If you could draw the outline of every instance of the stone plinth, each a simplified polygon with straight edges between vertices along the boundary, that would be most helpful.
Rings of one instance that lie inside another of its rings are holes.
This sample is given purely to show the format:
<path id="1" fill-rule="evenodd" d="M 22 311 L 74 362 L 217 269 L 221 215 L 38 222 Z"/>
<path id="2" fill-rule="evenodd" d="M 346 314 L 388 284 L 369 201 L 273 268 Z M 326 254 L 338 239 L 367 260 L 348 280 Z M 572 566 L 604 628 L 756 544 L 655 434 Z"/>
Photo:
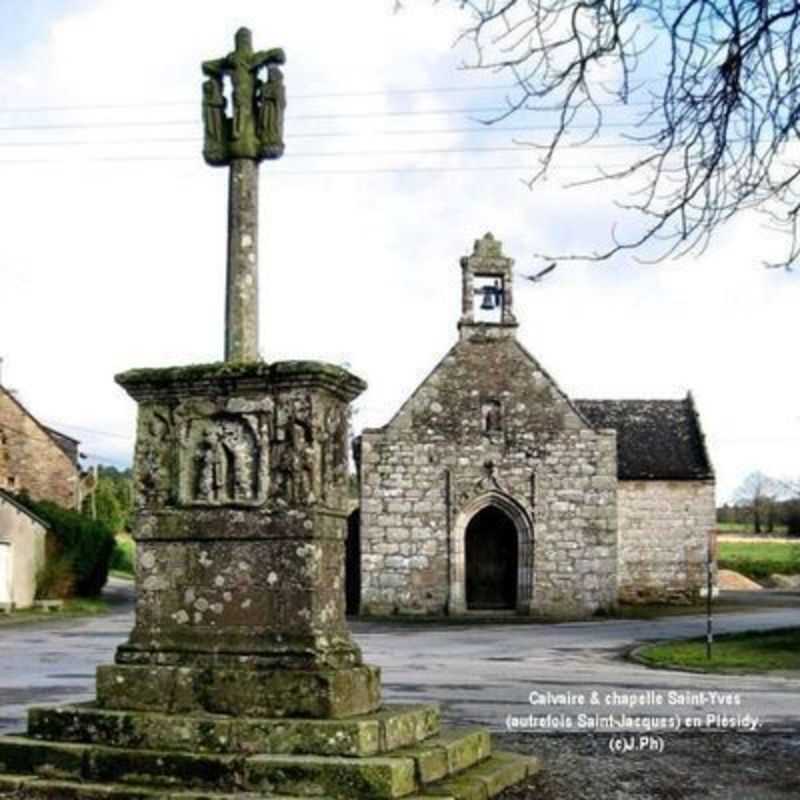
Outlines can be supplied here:
<path id="1" fill-rule="evenodd" d="M 362 664 L 361 654 L 346 628 L 342 569 L 346 531 L 348 404 L 366 385 L 341 368 L 315 362 L 252 363 L 129 371 L 116 379 L 139 404 L 134 480 L 137 503 L 137 620 L 128 642 L 117 650 L 116 665 L 99 669 L 97 702 L 105 708 L 161 710 L 167 697 L 174 712 L 202 711 L 282 716 L 338 717 L 368 712 L 380 706 L 378 671 Z"/>

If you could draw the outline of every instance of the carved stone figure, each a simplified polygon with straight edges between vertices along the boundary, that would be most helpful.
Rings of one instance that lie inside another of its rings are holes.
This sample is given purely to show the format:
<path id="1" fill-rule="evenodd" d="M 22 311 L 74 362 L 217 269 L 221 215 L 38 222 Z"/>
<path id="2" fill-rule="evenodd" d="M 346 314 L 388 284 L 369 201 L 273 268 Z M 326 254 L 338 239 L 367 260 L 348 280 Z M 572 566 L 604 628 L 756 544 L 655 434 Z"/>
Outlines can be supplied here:
<path id="1" fill-rule="evenodd" d="M 254 492 L 254 482 L 253 463 L 256 455 L 241 425 L 236 425 L 226 421 L 222 426 L 222 444 L 229 455 L 230 468 L 232 480 L 229 499 L 235 501 L 248 501 L 252 499 Z"/>
<path id="2" fill-rule="evenodd" d="M 259 96 L 257 100 L 259 113 L 258 120 L 258 133 L 261 143 L 261 153 L 264 158 L 278 158 L 283 154 L 284 148 L 283 136 L 284 116 L 286 105 L 286 93 L 283 81 L 283 74 L 279 67 L 271 65 L 268 69 L 268 81 L 259 83 Z"/>
<path id="3" fill-rule="evenodd" d="M 331 407 L 325 414 L 320 459 L 320 472 L 321 500 L 330 501 L 334 499 L 336 489 L 341 487 L 347 475 L 347 422 L 346 415 L 339 410 Z"/>
<path id="4" fill-rule="evenodd" d="M 166 502 L 169 492 L 170 476 L 166 473 L 165 456 L 168 450 L 172 426 L 167 416 L 154 408 L 144 412 L 138 443 L 135 472 L 136 489 L 137 499 L 146 505 L 152 503 Z"/>
<path id="5" fill-rule="evenodd" d="M 204 140 L 204 155 L 207 161 L 215 163 L 225 163 L 227 156 L 227 137 L 225 111 L 227 102 L 223 92 L 222 80 L 217 77 L 212 77 L 203 83 L 203 118 L 205 139 Z"/>
<path id="6" fill-rule="evenodd" d="M 197 482 L 195 498 L 202 502 L 214 502 L 218 500 L 222 483 L 221 466 L 218 450 L 218 440 L 210 431 L 205 430 L 198 447 L 197 459 Z"/>
<path id="7" fill-rule="evenodd" d="M 256 121 L 265 116 L 262 112 L 265 90 L 256 91 L 261 82 L 257 74 L 264 67 L 285 63 L 285 54 L 281 48 L 253 52 L 251 31 L 242 27 L 236 34 L 234 51 L 222 58 L 203 62 L 202 71 L 221 89 L 224 78 L 229 76 L 233 89 L 232 95 L 233 119 L 230 128 L 226 160 L 206 159 L 213 165 L 229 163 L 231 158 L 247 158 L 257 160 L 266 157 L 277 157 L 262 154 L 262 142 L 257 131 Z M 277 113 L 274 122 L 270 122 L 271 131 L 279 131 L 282 120 L 281 98 L 283 91 L 281 75 L 278 75 L 275 86 L 268 89 L 269 103 Z M 207 105 L 204 98 L 204 118 L 206 113 Z M 209 94 L 217 91 L 209 87 Z M 275 144 L 271 142 L 270 147 L 275 148 Z"/>

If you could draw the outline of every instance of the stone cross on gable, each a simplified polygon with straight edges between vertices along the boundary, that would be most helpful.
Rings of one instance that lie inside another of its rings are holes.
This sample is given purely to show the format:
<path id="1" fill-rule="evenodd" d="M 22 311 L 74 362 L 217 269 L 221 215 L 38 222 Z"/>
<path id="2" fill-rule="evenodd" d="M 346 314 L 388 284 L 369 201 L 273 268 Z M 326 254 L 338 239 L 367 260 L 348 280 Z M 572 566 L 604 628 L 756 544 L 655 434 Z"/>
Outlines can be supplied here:
<path id="1" fill-rule="evenodd" d="M 258 361 L 258 167 L 261 160 L 278 158 L 284 153 L 283 124 L 286 99 L 282 73 L 278 65 L 285 63 L 285 54 L 280 47 L 258 52 L 253 51 L 251 31 L 243 27 L 235 35 L 235 49 L 225 57 L 204 62 L 201 69 L 207 78 L 203 85 L 204 158 L 210 166 L 230 166 L 225 351 L 225 361 L 245 362 Z M 228 103 L 224 85 L 226 77 L 232 85 L 232 117 L 226 113 Z M 266 70 L 266 80 L 261 78 Z"/>

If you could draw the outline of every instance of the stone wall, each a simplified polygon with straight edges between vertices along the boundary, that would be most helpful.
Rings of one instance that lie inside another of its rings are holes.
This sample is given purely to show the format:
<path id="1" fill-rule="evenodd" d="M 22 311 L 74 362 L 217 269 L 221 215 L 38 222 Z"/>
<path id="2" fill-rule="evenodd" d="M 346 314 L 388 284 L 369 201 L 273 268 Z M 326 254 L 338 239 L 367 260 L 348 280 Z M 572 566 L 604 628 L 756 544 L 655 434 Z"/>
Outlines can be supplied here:
<path id="1" fill-rule="evenodd" d="M 10 499 L 0 495 L 0 543 L 10 547 L 9 574 L 5 577 L 10 578 L 9 585 L 0 588 L 0 602 L 11 602 L 19 609 L 31 607 L 35 597 L 37 574 L 44 564 L 47 529 L 27 512 Z"/>
<path id="2" fill-rule="evenodd" d="M 696 597 L 706 582 L 706 552 L 708 531 L 716 527 L 714 481 L 652 481 L 619 481 L 617 496 L 619 527 L 619 597 L 624 602 L 637 602 L 685 600 Z"/>
<path id="3" fill-rule="evenodd" d="M 513 520 L 519 536 L 518 612 L 553 617 L 585 616 L 614 604 L 616 597 L 616 438 L 613 431 L 593 431 L 552 380 L 514 338 L 513 330 L 477 324 L 462 327 L 462 338 L 384 429 L 364 431 L 361 450 L 362 576 L 362 613 L 459 613 L 466 610 L 464 580 L 464 536 L 469 519 L 487 505 L 499 506 Z"/>
<path id="4" fill-rule="evenodd" d="M 49 500 L 69 508 L 74 507 L 76 500 L 76 489 L 79 478 L 79 471 L 76 465 L 56 443 L 49 433 L 8 394 L 0 388 L 0 487 L 13 492 L 26 491 L 33 499 Z"/>

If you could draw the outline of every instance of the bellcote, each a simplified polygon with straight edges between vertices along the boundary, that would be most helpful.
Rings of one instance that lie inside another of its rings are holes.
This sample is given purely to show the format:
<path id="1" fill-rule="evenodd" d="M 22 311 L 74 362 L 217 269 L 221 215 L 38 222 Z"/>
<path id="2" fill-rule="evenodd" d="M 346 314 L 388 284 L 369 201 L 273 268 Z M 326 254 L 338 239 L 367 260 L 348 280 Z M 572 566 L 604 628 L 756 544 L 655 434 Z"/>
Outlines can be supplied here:
<path id="1" fill-rule="evenodd" d="M 486 233 L 482 238 L 475 241 L 472 254 L 461 258 L 462 280 L 462 314 L 458 326 L 462 340 L 477 334 L 491 337 L 514 336 L 518 324 L 513 312 L 513 278 L 512 271 L 514 260 L 503 254 L 502 245 L 491 233 Z"/>

